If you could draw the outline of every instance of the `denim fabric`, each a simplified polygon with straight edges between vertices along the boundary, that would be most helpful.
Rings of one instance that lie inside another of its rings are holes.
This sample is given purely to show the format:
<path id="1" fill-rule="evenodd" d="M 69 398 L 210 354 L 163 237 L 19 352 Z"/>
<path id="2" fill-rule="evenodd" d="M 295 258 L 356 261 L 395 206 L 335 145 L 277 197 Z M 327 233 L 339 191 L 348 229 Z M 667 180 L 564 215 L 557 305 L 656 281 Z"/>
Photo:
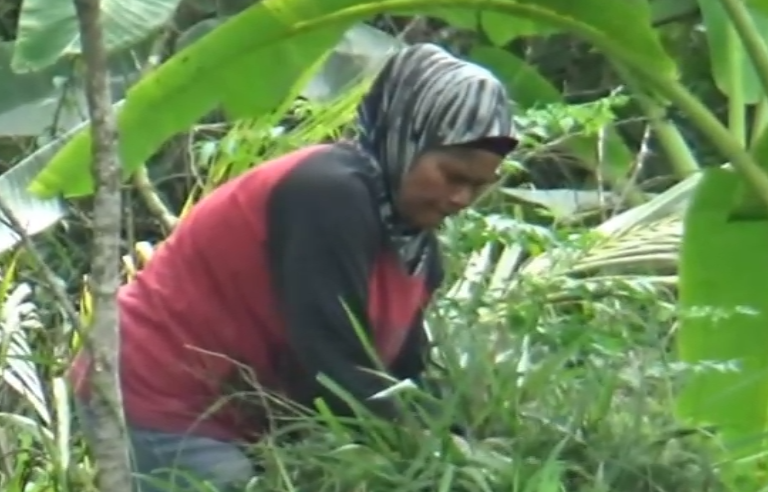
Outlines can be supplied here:
<path id="1" fill-rule="evenodd" d="M 240 491 L 244 490 L 244 485 L 255 475 L 255 469 L 251 461 L 238 445 L 199 436 L 174 434 L 134 428 L 129 425 L 128 431 L 131 448 L 131 466 L 133 472 L 136 492 L 183 492 L 203 490 L 200 486 L 202 481 L 207 481 L 221 492 Z M 92 428 L 92 416 L 85 406 L 77 403 L 77 411 L 86 439 L 91 443 L 94 437 L 88 431 Z"/>

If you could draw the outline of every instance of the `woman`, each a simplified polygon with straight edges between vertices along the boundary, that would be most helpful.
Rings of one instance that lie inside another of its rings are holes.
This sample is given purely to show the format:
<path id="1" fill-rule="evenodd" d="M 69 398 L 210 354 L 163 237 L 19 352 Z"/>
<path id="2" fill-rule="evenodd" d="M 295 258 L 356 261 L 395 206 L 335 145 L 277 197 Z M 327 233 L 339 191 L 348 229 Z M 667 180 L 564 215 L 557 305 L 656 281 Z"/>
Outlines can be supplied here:
<path id="1" fill-rule="evenodd" d="M 368 399 L 392 384 L 370 370 L 379 368 L 366 353 L 350 315 L 364 328 L 389 376 L 399 379 L 416 378 L 424 368 L 425 340 L 420 314 L 441 282 L 441 263 L 434 231 L 445 218 L 469 206 L 480 191 L 496 180 L 502 159 L 516 147 L 507 96 L 501 83 L 484 69 L 456 59 L 435 45 L 423 44 L 403 49 L 388 60 L 358 109 L 359 134 L 355 142 L 311 146 L 270 161 L 226 183 L 197 204 L 134 280 L 120 289 L 121 341 L 121 384 L 137 474 L 175 465 L 223 487 L 250 479 L 254 471 L 241 446 L 267 432 L 268 418 L 223 397 L 249 380 L 303 405 L 320 396 L 338 414 L 350 413 L 343 402 L 316 381 L 319 373 L 332 380 L 382 418 L 397 419 L 399 407 L 387 399 Z M 87 356 L 79 356 L 72 373 L 80 400 L 88 399 Z"/>

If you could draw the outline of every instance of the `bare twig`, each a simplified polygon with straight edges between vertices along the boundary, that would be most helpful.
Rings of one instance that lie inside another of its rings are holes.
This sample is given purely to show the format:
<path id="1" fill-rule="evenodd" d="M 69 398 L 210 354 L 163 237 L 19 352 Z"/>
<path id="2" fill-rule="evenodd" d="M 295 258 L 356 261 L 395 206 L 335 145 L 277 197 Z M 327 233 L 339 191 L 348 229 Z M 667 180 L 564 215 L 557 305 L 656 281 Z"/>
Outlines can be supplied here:
<path id="1" fill-rule="evenodd" d="M 83 338 L 91 358 L 88 377 L 93 390 L 88 404 L 94 419 L 92 430 L 94 438 L 93 446 L 99 469 L 97 480 L 100 491 L 129 492 L 132 488 L 128 456 L 128 444 L 122 409 L 122 400 L 119 382 L 119 362 L 118 309 L 116 298 L 120 282 L 121 190 L 121 169 L 117 149 L 117 126 L 113 106 L 99 0 L 74 0 L 80 29 L 83 57 L 85 64 L 85 85 L 92 139 L 93 173 L 95 185 L 92 272 L 88 281 L 93 303 L 92 325 Z"/>
<path id="2" fill-rule="evenodd" d="M 637 154 L 630 178 L 614 208 L 614 214 L 619 212 L 617 211 L 625 201 L 632 187 L 637 185 L 641 173 L 644 168 L 647 161 L 652 154 L 650 143 L 653 132 L 652 124 L 646 124 L 640 147 Z"/>

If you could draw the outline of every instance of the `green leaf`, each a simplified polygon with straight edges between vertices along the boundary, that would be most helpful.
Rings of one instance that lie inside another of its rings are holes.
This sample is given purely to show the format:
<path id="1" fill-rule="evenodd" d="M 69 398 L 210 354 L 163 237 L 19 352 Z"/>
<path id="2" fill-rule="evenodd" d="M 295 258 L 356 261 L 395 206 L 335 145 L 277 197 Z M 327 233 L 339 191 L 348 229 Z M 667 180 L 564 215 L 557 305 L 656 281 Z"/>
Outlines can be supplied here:
<path id="1" fill-rule="evenodd" d="M 671 78 L 676 77 L 676 67 L 664 51 L 649 24 L 649 11 L 645 0 L 629 0 L 607 3 L 602 0 L 443 0 L 323 0 L 266 0 L 247 9 L 178 54 L 131 89 L 118 116 L 121 158 L 126 175 L 135 170 L 171 136 L 190 127 L 201 115 L 222 103 L 234 117 L 255 116 L 273 110 L 289 93 L 295 81 L 341 38 L 344 31 L 354 23 L 384 12 L 429 14 L 449 9 L 474 11 L 481 6 L 486 10 L 549 23 L 558 28 L 572 30 L 629 66 Z M 37 178 L 30 189 L 46 197 L 61 193 L 71 197 L 90 193 L 92 189 L 90 170 L 90 132 L 83 132 L 70 141 Z"/>
<path id="2" fill-rule="evenodd" d="M 677 339 L 680 360 L 690 364 L 708 363 L 709 369 L 691 370 L 678 402 L 680 415 L 696 422 L 718 426 L 731 452 L 739 454 L 763 452 L 764 438 L 760 436 L 768 429 L 768 337 L 768 291 L 764 288 L 768 274 L 768 220 L 741 220 L 729 214 L 741 180 L 737 173 L 723 169 L 706 170 L 685 217 L 680 269 L 680 303 L 683 313 Z M 712 367 L 715 363 L 726 367 L 733 360 L 738 366 L 738 371 L 718 370 Z"/>
<path id="3" fill-rule="evenodd" d="M 712 67 L 712 74 L 718 89 L 728 96 L 741 93 L 745 104 L 754 104 L 760 101 L 764 96 L 764 90 L 750 58 L 722 5 L 719 0 L 698 0 L 701 10 L 706 30 Z M 754 8 L 750 8 L 753 21 L 758 32 L 762 34 L 763 40 L 768 42 L 768 15 Z M 735 69 L 737 73 L 732 73 Z M 734 82 L 737 86 L 733 87 Z"/>
<path id="4" fill-rule="evenodd" d="M 210 19 L 205 19 L 193 25 L 180 34 L 176 42 L 177 49 L 181 49 L 197 41 L 206 35 L 226 21 L 226 18 L 208 18 Z"/>
<path id="5" fill-rule="evenodd" d="M 518 38 L 528 36 L 543 36 L 553 34 L 559 30 L 552 26 L 537 20 L 522 18 L 510 18 L 510 16 L 496 12 L 483 12 L 481 15 L 481 25 L 484 32 L 490 41 L 497 46 L 505 46 L 510 42 Z"/>
<path id="6" fill-rule="evenodd" d="M 444 21 L 454 27 L 459 29 L 476 31 L 480 26 L 480 12 L 476 9 L 448 9 L 440 8 L 432 11 L 431 16 Z"/>
<path id="7" fill-rule="evenodd" d="M 61 58 L 81 54 L 79 27 L 73 2 L 65 0 L 24 0 L 20 12 L 15 50 L 12 66 L 14 71 L 25 72 L 39 70 L 53 64 Z M 181 0 L 101 0 L 101 8 L 106 47 L 109 52 L 129 47 L 144 39 L 169 21 Z"/>
<path id="8" fill-rule="evenodd" d="M 503 46 L 518 37 L 550 34 L 557 31 L 551 24 L 543 23 L 539 20 L 518 17 L 518 18 L 494 11 L 470 10 L 443 10 L 432 13 L 432 15 L 445 21 L 454 27 L 467 30 L 475 30 L 480 29 L 495 46 Z"/>

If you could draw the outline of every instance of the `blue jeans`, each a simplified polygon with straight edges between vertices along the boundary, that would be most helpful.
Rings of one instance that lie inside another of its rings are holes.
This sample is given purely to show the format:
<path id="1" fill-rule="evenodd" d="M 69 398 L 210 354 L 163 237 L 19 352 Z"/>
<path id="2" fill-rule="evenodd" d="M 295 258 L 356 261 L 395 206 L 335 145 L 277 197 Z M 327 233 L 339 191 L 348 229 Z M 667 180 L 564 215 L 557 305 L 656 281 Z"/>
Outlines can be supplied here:
<path id="1" fill-rule="evenodd" d="M 128 435 L 131 448 L 131 464 L 136 492 L 187 492 L 203 490 L 199 485 L 202 481 L 209 481 L 219 492 L 241 491 L 245 489 L 245 485 L 255 474 L 255 468 L 252 462 L 237 444 L 199 436 L 168 433 L 142 429 L 128 425 Z M 86 438 L 90 443 L 94 438 L 88 431 L 92 426 L 93 416 L 85 406 L 78 401 L 77 411 Z"/>

